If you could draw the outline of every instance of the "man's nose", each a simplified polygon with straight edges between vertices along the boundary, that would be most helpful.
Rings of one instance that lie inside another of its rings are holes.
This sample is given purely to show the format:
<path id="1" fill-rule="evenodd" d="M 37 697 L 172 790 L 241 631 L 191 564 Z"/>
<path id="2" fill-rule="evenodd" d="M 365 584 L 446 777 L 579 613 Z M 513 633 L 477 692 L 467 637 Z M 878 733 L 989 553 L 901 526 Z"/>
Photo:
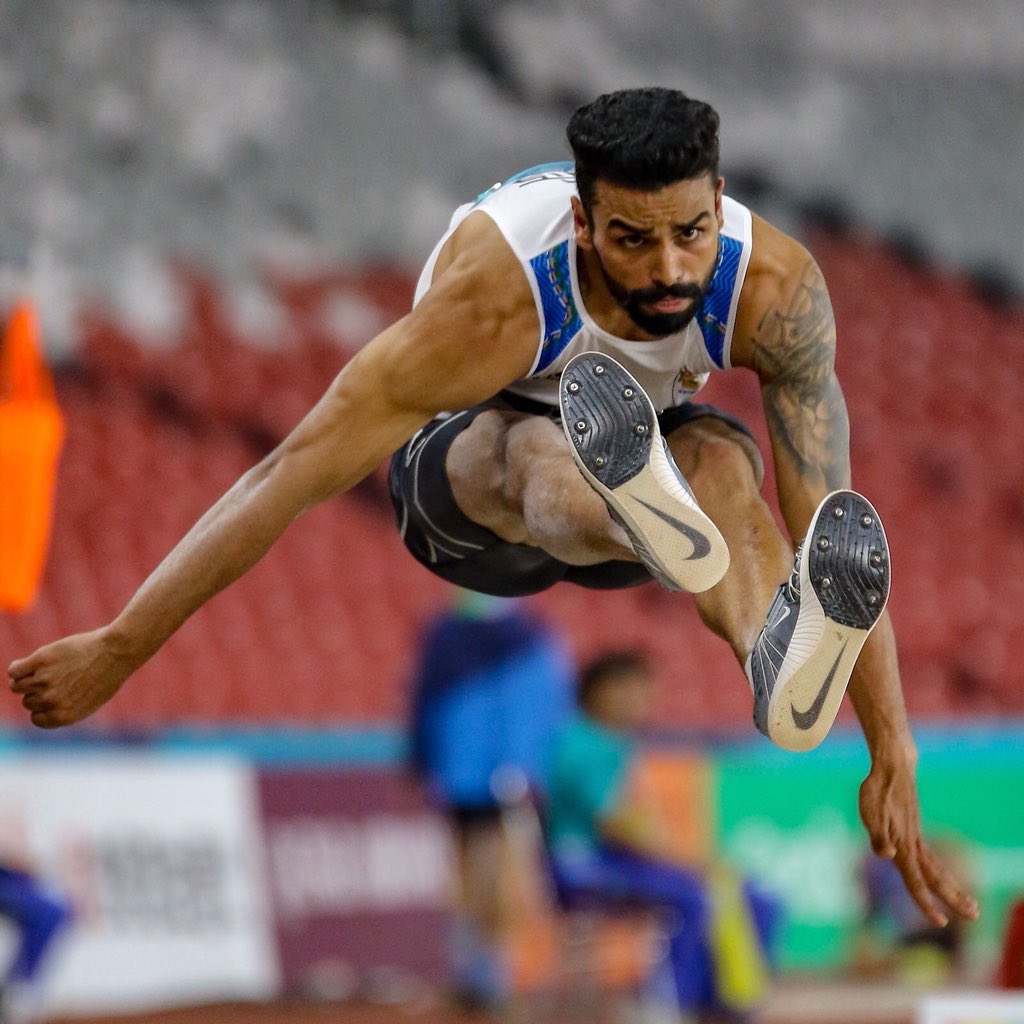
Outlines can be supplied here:
<path id="1" fill-rule="evenodd" d="M 669 286 L 686 283 L 686 271 L 683 257 L 678 248 L 670 243 L 667 243 L 658 247 L 651 271 L 652 281 L 658 285 Z"/>

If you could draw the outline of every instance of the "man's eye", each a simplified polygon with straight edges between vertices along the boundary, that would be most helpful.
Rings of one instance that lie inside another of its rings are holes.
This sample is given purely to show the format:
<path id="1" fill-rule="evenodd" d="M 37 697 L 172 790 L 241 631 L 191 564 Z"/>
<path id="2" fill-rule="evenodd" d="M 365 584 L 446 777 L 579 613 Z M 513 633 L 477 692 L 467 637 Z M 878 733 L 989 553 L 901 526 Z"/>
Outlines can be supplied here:
<path id="1" fill-rule="evenodd" d="M 625 235 L 619 237 L 619 244 L 626 248 L 640 248 L 646 241 L 645 237 L 640 235 Z"/>
<path id="2" fill-rule="evenodd" d="M 699 227 L 691 227 L 683 229 L 679 232 L 679 236 L 686 241 L 690 241 L 694 240 L 700 236 L 702 232 Z"/>

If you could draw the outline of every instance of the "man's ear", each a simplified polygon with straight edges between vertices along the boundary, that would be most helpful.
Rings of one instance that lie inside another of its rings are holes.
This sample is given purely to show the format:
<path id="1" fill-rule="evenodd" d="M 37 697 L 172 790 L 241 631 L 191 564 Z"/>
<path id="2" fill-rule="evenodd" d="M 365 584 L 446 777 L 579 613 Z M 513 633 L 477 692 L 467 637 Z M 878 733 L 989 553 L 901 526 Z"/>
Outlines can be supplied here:
<path id="1" fill-rule="evenodd" d="M 578 248 L 593 249 L 593 244 L 589 221 L 581 201 L 578 196 L 571 196 L 571 202 L 573 211 L 575 240 Z"/>
<path id="2" fill-rule="evenodd" d="M 715 212 L 719 230 L 724 227 L 724 215 L 722 205 L 722 200 L 725 182 L 723 177 L 718 177 L 715 183 Z"/>

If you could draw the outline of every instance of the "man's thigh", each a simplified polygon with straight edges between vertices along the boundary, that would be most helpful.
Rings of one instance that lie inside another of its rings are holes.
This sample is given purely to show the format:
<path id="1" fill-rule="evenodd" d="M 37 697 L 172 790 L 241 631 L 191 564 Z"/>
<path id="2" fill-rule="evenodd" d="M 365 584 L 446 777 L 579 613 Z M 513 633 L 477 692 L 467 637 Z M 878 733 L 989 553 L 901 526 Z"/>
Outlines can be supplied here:
<path id="1" fill-rule="evenodd" d="M 709 404 L 687 403 L 682 406 L 666 411 L 659 416 L 659 424 L 663 435 L 667 438 L 675 460 L 684 474 L 692 467 L 686 465 L 706 442 L 726 442 L 735 447 L 737 454 L 742 453 L 751 464 L 757 488 L 762 485 L 764 477 L 764 464 L 760 450 L 749 428 L 742 420 L 730 413 Z"/>
<path id="2" fill-rule="evenodd" d="M 562 580 L 597 589 L 613 589 L 646 583 L 652 578 L 637 562 L 611 561 L 588 566 L 570 566 L 532 545 L 510 543 L 468 517 L 455 501 L 447 470 L 447 456 L 453 442 L 484 412 L 494 409 L 516 411 L 499 396 L 465 411 L 433 419 L 392 456 L 389 477 L 390 491 L 401 535 L 411 554 L 431 572 L 461 587 L 500 596 L 518 596 L 539 592 Z"/>

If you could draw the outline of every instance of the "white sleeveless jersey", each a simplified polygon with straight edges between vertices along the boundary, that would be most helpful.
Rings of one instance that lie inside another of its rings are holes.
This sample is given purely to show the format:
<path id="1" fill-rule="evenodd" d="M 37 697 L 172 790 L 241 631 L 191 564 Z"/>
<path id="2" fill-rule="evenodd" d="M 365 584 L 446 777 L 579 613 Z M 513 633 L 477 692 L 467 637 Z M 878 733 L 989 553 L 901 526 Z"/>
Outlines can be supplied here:
<path id="1" fill-rule="evenodd" d="M 529 375 L 505 388 L 511 393 L 549 404 L 558 404 L 558 380 L 565 364 L 580 352 L 595 351 L 611 356 L 625 366 L 647 392 L 658 411 L 687 402 L 701 388 L 712 370 L 729 366 L 729 353 L 739 296 L 751 251 L 751 215 L 747 208 L 723 196 L 724 225 L 721 232 L 717 262 L 710 284 L 692 322 L 681 332 L 653 341 L 626 340 L 608 333 L 592 320 L 583 304 L 577 272 L 576 250 L 570 197 L 577 193 L 572 163 L 564 162 L 532 167 L 495 186 L 455 212 L 447 232 L 432 253 L 420 277 L 414 298 L 417 303 L 430 286 L 437 255 L 446 240 L 467 215 L 478 210 L 490 215 L 518 257 L 533 293 L 540 323 L 536 355 Z"/>

